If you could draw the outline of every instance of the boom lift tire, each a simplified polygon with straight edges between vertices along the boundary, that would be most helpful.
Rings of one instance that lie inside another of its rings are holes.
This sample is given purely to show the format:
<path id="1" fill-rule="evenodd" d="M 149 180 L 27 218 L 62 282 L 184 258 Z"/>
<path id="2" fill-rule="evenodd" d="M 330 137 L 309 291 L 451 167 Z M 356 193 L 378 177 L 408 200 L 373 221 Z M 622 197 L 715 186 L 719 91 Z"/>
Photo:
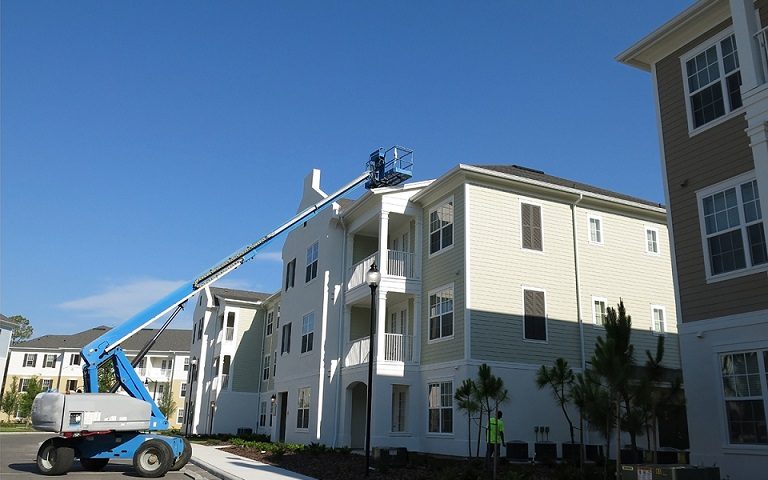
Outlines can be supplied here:
<path id="1" fill-rule="evenodd" d="M 184 467 L 188 463 L 191 458 L 192 454 L 192 448 L 190 443 L 188 439 L 184 437 L 179 437 L 183 440 L 184 448 L 182 453 L 175 461 L 169 471 L 177 471 Z"/>
<path id="2" fill-rule="evenodd" d="M 109 463 L 109 458 L 81 458 L 80 460 L 81 466 L 83 470 L 90 471 L 100 471 Z"/>
<path id="3" fill-rule="evenodd" d="M 172 449 L 166 442 L 158 439 L 152 439 L 144 441 L 136 451 L 133 458 L 133 465 L 141 477 L 150 478 L 155 478 L 164 476 L 173 464 L 174 458 Z"/>
<path id="4" fill-rule="evenodd" d="M 36 461 L 38 469 L 42 474 L 51 476 L 64 474 L 70 470 L 74 460 L 74 448 L 64 445 L 60 439 L 56 438 L 50 438 L 41 445 L 37 453 Z"/>

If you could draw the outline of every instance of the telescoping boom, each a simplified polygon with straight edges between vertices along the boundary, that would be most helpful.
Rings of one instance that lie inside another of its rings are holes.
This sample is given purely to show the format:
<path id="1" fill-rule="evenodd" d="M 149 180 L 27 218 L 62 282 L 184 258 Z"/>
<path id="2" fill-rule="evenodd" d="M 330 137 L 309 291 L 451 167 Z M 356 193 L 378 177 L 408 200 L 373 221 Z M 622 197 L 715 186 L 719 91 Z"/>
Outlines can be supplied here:
<path id="1" fill-rule="evenodd" d="M 161 477 L 168 471 L 181 469 L 191 456 L 191 449 L 187 440 L 176 436 L 142 433 L 169 429 L 168 422 L 134 369 L 159 336 L 164 331 L 190 298 L 253 258 L 258 250 L 280 235 L 312 217 L 345 194 L 363 183 L 369 189 L 400 184 L 412 176 L 413 152 L 407 148 L 396 146 L 387 150 L 378 149 L 371 154 L 365 171 L 335 192 L 305 209 L 272 231 L 230 255 L 203 273 L 121 324 L 86 345 L 82 350 L 85 393 L 80 395 L 65 395 L 55 392 L 42 393 L 36 397 L 33 406 L 33 425 L 36 429 L 55 432 L 61 435 L 45 441 L 38 452 L 37 465 L 42 474 L 55 475 L 67 472 L 76 456 L 84 469 L 98 470 L 104 467 L 110 458 L 133 458 L 133 463 L 141 477 Z M 130 361 L 120 346 L 123 342 L 165 315 L 169 315 L 153 339 Z M 98 368 L 113 367 L 117 383 L 111 392 L 99 392 Z M 115 394 L 120 387 L 128 396 Z"/>

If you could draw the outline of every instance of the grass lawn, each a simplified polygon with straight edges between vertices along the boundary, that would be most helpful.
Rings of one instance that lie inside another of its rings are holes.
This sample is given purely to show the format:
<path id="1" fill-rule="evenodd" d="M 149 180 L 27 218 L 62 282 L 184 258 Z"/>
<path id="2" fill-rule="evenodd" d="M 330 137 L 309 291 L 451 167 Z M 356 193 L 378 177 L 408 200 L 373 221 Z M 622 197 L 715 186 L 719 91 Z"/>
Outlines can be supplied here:
<path id="1" fill-rule="evenodd" d="M 16 432 L 14 433 L 23 432 L 32 432 L 36 431 L 30 426 L 25 423 L 0 423 L 0 433 L 9 432 Z"/>

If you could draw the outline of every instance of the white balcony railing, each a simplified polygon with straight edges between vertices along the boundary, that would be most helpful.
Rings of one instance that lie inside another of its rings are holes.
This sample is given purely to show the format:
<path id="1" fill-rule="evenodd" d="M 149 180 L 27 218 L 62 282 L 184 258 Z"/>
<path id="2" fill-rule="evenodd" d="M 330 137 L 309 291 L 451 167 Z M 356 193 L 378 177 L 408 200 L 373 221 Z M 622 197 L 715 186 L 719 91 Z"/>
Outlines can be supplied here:
<path id="1" fill-rule="evenodd" d="M 160 369 L 160 376 L 166 378 L 170 377 L 172 371 L 170 368 Z"/>
<path id="2" fill-rule="evenodd" d="M 385 360 L 399 362 L 411 362 L 413 354 L 413 336 L 400 334 L 385 333 Z"/>
<path id="3" fill-rule="evenodd" d="M 370 352 L 370 337 L 363 337 L 351 342 L 347 346 L 347 353 L 345 357 L 344 366 L 347 367 L 357 365 L 368 362 L 368 356 Z"/>
<path id="4" fill-rule="evenodd" d="M 397 276 L 410 278 L 414 278 L 414 254 L 409 252 L 392 250 L 388 250 L 387 253 L 388 260 L 387 269 L 387 274 Z"/>
<path id="5" fill-rule="evenodd" d="M 352 266 L 350 270 L 349 280 L 347 285 L 347 289 L 350 290 L 366 282 L 366 274 L 374 262 L 377 262 L 378 256 L 378 251 Z"/>
<path id="6" fill-rule="evenodd" d="M 234 327 L 226 327 L 225 332 L 225 341 L 232 341 L 234 338 Z"/>

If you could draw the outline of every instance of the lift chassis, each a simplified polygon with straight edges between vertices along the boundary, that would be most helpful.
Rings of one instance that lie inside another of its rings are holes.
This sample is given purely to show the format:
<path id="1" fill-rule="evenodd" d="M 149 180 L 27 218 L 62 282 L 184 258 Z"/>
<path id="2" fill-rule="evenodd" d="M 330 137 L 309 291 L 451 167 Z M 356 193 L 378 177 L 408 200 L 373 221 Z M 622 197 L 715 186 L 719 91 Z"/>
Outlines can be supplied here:
<path id="1" fill-rule="evenodd" d="M 92 341 L 81 350 L 85 393 L 70 395 L 54 392 L 41 393 L 34 400 L 32 411 L 33 428 L 58 433 L 42 444 L 37 455 L 38 470 L 45 475 L 59 475 L 67 472 L 77 457 L 85 470 L 98 471 L 105 467 L 111 458 L 130 459 L 141 477 L 162 477 L 168 470 L 180 470 L 191 458 L 191 446 L 186 438 L 158 433 L 169 428 L 169 421 L 160 409 L 135 371 L 137 365 L 190 298 L 253 258 L 259 249 L 278 236 L 312 217 L 346 193 L 363 183 L 367 189 L 398 185 L 412 176 L 413 157 L 411 149 L 396 146 L 387 150 L 378 149 L 370 155 L 366 171 L 334 193 L 305 209 L 274 230 L 232 254 L 205 272 L 131 318 Z M 120 344 L 144 328 L 165 315 L 169 315 L 154 337 L 129 361 Z M 117 381 L 111 392 L 99 392 L 98 368 L 112 368 Z M 126 395 L 113 393 L 121 388 Z"/>

